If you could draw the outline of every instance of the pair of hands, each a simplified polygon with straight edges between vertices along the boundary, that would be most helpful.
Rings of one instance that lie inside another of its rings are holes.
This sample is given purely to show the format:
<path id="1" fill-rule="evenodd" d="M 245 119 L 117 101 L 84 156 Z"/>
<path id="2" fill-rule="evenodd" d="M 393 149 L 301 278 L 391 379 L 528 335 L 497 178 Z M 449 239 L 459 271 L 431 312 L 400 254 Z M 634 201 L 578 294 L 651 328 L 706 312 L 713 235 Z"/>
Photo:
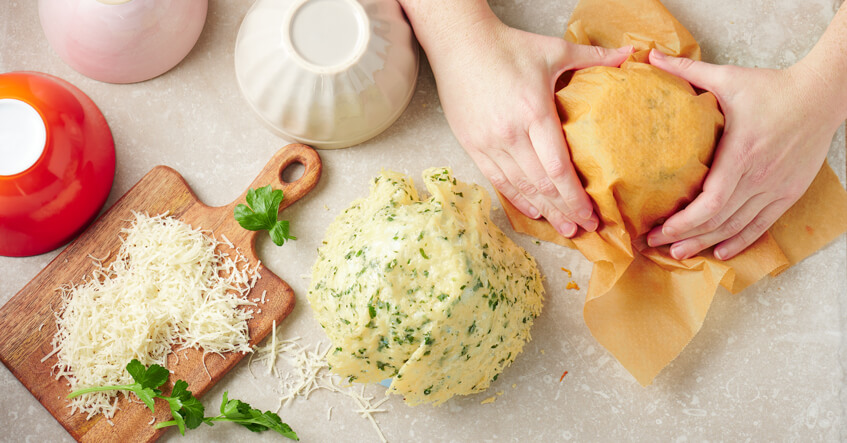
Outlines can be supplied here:
<path id="1" fill-rule="evenodd" d="M 544 216 L 563 236 L 574 237 L 579 227 L 591 232 L 598 228 L 598 217 L 572 165 L 554 101 L 554 84 L 562 72 L 596 65 L 619 66 L 632 49 L 611 50 L 573 44 L 560 39 L 532 34 L 508 27 L 495 18 L 476 22 L 476 28 L 464 35 L 462 50 L 441 54 L 433 65 L 443 109 L 456 137 L 497 190 L 526 215 L 533 218 Z M 755 69 L 716 65 L 664 56 L 656 50 L 650 54 L 650 63 L 715 94 L 726 117 L 726 125 L 700 196 L 646 236 L 650 247 L 671 244 L 670 253 L 675 259 L 686 259 L 715 244 L 714 255 L 721 260 L 731 258 L 753 243 L 805 192 L 825 159 L 831 140 L 843 117 L 834 112 L 833 98 L 819 92 L 821 79 L 813 69 L 800 63 L 785 70 Z"/>

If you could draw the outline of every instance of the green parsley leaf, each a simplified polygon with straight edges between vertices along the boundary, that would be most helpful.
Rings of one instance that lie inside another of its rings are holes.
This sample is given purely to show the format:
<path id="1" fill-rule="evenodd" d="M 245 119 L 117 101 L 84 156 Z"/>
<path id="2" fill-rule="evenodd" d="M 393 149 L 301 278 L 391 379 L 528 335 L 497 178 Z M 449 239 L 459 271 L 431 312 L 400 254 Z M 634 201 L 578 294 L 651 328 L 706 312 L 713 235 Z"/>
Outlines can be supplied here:
<path id="1" fill-rule="evenodd" d="M 172 415 L 182 435 L 184 435 L 185 428 L 194 429 L 204 422 L 204 407 L 202 403 L 193 396 L 192 392 L 188 390 L 188 383 L 183 380 L 178 380 L 174 385 L 170 397 L 163 397 L 168 403 L 171 409 Z"/>
<path id="2" fill-rule="evenodd" d="M 155 364 L 146 369 L 138 360 L 134 359 L 125 367 L 136 383 L 125 385 L 88 387 L 68 394 L 69 399 L 91 392 L 118 390 L 131 391 L 153 411 L 153 403 L 155 398 L 163 399 L 169 406 L 174 420 L 155 424 L 156 429 L 177 426 L 183 436 L 186 428 L 195 429 L 203 423 L 211 426 L 217 421 L 229 421 L 241 425 L 254 432 L 272 430 L 290 439 L 299 440 L 298 436 L 287 424 L 283 423 L 278 415 L 269 411 L 262 412 L 239 400 L 229 400 L 224 392 L 221 408 L 221 415 L 216 417 L 205 417 L 205 407 L 188 389 L 188 383 L 183 380 L 177 380 L 169 396 L 162 395 L 162 391 L 157 389 L 167 381 L 170 372 L 165 368 Z"/>
<path id="3" fill-rule="evenodd" d="M 154 412 L 154 399 L 156 395 L 162 393 L 157 388 L 163 385 L 167 380 L 170 372 L 165 368 L 159 365 L 151 365 L 149 369 L 144 367 L 137 359 L 133 359 L 127 366 L 127 370 L 138 385 L 139 389 L 133 391 L 136 395 L 150 410 Z"/>
<path id="4" fill-rule="evenodd" d="M 163 385 L 167 380 L 170 374 L 167 369 L 159 365 L 151 365 L 148 369 L 136 359 L 133 359 L 127 366 L 127 371 L 132 377 L 136 383 L 145 388 L 157 388 Z"/>
<path id="5" fill-rule="evenodd" d="M 80 389 L 69 394 L 66 398 L 71 399 L 86 393 L 116 390 L 125 390 L 133 393 L 154 413 L 154 399 L 162 393 L 158 388 L 166 382 L 170 372 L 165 368 L 159 365 L 153 365 L 148 369 L 136 359 L 132 359 L 127 365 L 127 370 L 132 377 L 135 383 L 126 385 L 106 386 L 98 386 Z"/>
<path id="6" fill-rule="evenodd" d="M 273 227 L 269 232 L 271 237 L 275 244 L 279 246 L 283 245 L 286 240 L 296 240 L 296 237 L 292 236 L 289 232 L 289 221 L 285 220 L 277 221 Z"/>
<path id="7" fill-rule="evenodd" d="M 248 404 L 237 399 L 229 400 L 227 392 L 224 392 L 220 410 L 222 414 L 217 417 L 207 418 L 207 423 L 213 421 L 230 421 L 241 425 L 254 432 L 260 432 L 268 430 L 272 430 L 292 440 L 299 440 L 298 436 L 287 424 L 283 423 L 278 415 L 269 411 L 264 412 L 253 408 Z"/>
<path id="8" fill-rule="evenodd" d="M 154 413 L 154 400 L 158 390 L 155 390 L 147 388 L 144 388 L 137 391 L 133 391 L 140 400 Z"/>
<path id="9" fill-rule="evenodd" d="M 283 190 L 273 190 L 270 185 L 257 189 L 249 188 L 246 197 L 247 205 L 242 204 L 237 205 L 234 210 L 235 219 L 245 229 L 253 231 L 268 230 L 275 244 L 282 246 L 286 240 L 297 240 L 289 231 L 289 222 L 285 220 L 277 220 L 280 205 L 284 198 Z"/>

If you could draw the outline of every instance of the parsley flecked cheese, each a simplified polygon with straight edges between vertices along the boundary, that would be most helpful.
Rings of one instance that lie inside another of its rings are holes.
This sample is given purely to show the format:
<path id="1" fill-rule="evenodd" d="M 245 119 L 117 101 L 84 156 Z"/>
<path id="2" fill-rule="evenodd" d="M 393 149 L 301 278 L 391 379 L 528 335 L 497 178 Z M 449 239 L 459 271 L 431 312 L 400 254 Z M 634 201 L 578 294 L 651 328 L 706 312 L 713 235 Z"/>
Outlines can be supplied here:
<path id="1" fill-rule="evenodd" d="M 424 172 L 424 183 L 432 197 L 421 200 L 410 178 L 394 172 L 384 172 L 374 179 L 369 196 L 356 201 L 331 224 L 314 266 L 308 297 L 315 315 L 334 345 L 327 358 L 333 372 L 358 382 L 376 382 L 393 377 L 389 392 L 403 395 L 407 404 L 441 403 L 455 395 L 465 395 L 483 391 L 516 356 L 530 338 L 529 329 L 542 308 L 543 284 L 534 259 L 493 224 L 489 216 L 491 204 L 489 195 L 482 187 L 457 181 L 449 168 L 433 168 Z"/>

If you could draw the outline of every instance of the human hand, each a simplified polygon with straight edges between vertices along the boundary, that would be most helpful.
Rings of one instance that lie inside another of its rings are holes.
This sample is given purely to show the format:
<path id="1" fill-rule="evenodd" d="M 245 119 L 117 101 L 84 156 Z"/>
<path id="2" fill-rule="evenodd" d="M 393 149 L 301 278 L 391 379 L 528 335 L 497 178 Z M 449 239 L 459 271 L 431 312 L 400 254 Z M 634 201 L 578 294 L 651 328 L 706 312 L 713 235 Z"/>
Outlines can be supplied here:
<path id="1" fill-rule="evenodd" d="M 573 44 L 557 38 L 538 35 L 507 27 L 492 14 L 459 32 L 443 32 L 444 39 L 438 42 L 428 41 L 427 54 L 434 72 L 442 105 L 450 126 L 460 143 L 495 187 L 524 214 L 532 218 L 543 216 L 565 237 L 576 235 L 578 225 L 588 231 L 595 231 L 599 220 L 572 164 L 555 104 L 554 93 L 555 82 L 564 71 L 597 65 L 618 66 L 625 60 L 632 48 L 613 50 Z"/>
<path id="2" fill-rule="evenodd" d="M 716 148 L 711 168 L 704 182 L 702 192 L 684 209 L 671 216 L 662 226 L 654 228 L 647 236 L 648 246 L 671 244 L 670 253 L 676 259 L 686 259 L 715 244 L 714 257 L 723 260 L 735 256 L 756 240 L 786 211 L 799 199 L 809 186 L 823 163 L 835 132 L 845 116 L 837 94 L 827 92 L 827 84 L 814 68 L 801 62 L 785 70 L 760 69 L 713 65 L 688 59 L 669 57 L 654 49 L 649 56 L 651 64 L 715 94 L 726 118 L 724 132 Z"/>

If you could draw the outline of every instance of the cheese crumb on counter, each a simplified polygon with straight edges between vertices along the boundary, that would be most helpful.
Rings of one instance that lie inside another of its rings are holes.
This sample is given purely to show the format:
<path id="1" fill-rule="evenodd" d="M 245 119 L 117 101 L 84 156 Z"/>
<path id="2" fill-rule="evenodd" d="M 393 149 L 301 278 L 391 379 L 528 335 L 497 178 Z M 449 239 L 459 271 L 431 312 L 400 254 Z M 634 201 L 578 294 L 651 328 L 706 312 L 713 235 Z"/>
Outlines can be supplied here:
<path id="1" fill-rule="evenodd" d="M 63 377 L 69 382 L 71 391 L 92 386 L 131 384 L 133 380 L 124 367 L 134 358 L 146 366 L 157 364 L 166 367 L 166 358 L 175 344 L 181 349 L 202 348 L 205 353 L 250 352 L 247 321 L 252 315 L 239 307 L 253 304 L 246 297 L 257 277 L 258 267 L 251 267 L 247 259 L 239 254 L 224 254 L 216 250 L 221 243 L 183 222 L 164 215 L 152 216 L 136 213 L 131 226 L 122 230 L 121 245 L 114 261 L 106 265 L 95 259 L 93 272 L 80 283 L 61 287 L 62 305 L 56 314 L 57 331 L 52 342 L 53 350 L 47 357 L 55 354 L 58 360 L 53 369 L 56 379 Z M 89 418 L 100 412 L 110 419 L 117 410 L 115 392 L 97 392 L 70 399 L 70 410 L 87 413 Z"/>
<path id="2" fill-rule="evenodd" d="M 258 347 L 248 360 L 248 368 L 252 371 L 252 362 L 274 361 L 268 368 L 270 373 L 278 378 L 282 394 L 277 412 L 298 398 L 308 399 L 313 391 L 324 390 L 344 395 L 353 400 L 355 407 L 354 411 L 371 423 L 382 443 L 388 442 L 373 414 L 388 411 L 381 406 L 388 400 L 388 396 L 376 401 L 374 396 L 365 394 L 363 384 L 359 391 L 343 381 L 339 376 L 331 373 L 325 357 L 331 348 L 324 343 L 316 343 L 313 350 L 300 346 L 299 337 L 280 340 L 276 338 L 277 330 L 274 326 L 272 339 L 266 339 L 265 344 Z M 288 370 L 281 372 L 277 369 L 277 355 L 284 357 Z M 327 421 L 331 420 L 332 406 L 327 409 Z"/>
<path id="3" fill-rule="evenodd" d="M 431 197 L 422 200 L 409 177 L 386 171 L 374 179 L 369 197 L 355 201 L 329 227 L 325 241 L 319 249 L 308 297 L 315 315 L 334 345 L 327 358 L 334 372 L 353 381 L 373 383 L 392 377 L 389 392 L 402 395 L 408 404 L 441 403 L 455 395 L 465 395 L 483 391 L 512 362 L 530 338 L 529 329 L 542 307 L 543 285 L 534 259 L 496 227 L 490 219 L 491 198 L 482 187 L 457 181 L 448 168 L 435 168 L 424 171 L 424 182 Z"/>

